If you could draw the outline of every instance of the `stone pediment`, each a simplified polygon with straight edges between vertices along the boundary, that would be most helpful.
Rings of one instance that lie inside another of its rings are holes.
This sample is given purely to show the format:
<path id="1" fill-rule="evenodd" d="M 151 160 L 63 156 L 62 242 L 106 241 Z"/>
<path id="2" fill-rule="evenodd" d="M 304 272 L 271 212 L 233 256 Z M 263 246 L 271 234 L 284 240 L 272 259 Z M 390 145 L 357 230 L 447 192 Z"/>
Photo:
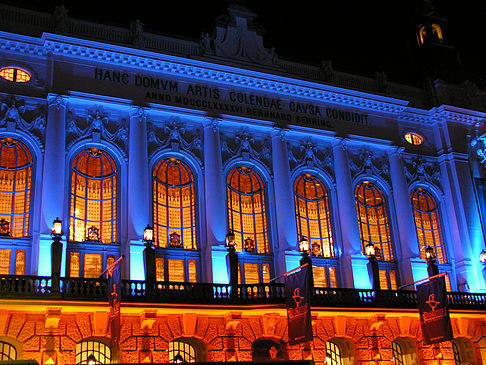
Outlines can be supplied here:
<path id="1" fill-rule="evenodd" d="M 228 6 L 227 14 L 221 16 L 216 19 L 216 25 L 213 34 L 205 33 L 201 34 L 200 47 L 202 56 L 218 57 L 245 62 L 267 65 L 276 65 L 278 62 L 278 57 L 274 48 L 269 50 L 264 47 L 263 42 L 263 36 L 264 30 L 260 25 L 255 22 L 257 15 L 253 13 L 241 4 L 232 4 Z"/>

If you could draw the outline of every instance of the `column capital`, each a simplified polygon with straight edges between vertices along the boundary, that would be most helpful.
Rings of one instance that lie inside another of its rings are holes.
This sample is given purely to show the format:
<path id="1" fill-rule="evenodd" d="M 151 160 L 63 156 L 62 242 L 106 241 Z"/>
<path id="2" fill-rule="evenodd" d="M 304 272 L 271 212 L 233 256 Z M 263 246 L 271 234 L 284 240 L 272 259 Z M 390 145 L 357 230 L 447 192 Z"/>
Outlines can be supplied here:
<path id="1" fill-rule="evenodd" d="M 130 105 L 129 114 L 130 118 L 138 118 L 140 122 L 145 121 L 147 117 L 147 111 L 148 109 L 143 107 L 132 105 L 131 107 Z"/>
<path id="2" fill-rule="evenodd" d="M 47 99 L 48 107 L 53 107 L 59 110 L 66 107 L 69 97 L 65 95 L 52 94 L 48 94 Z"/>
<path id="3" fill-rule="evenodd" d="M 286 135 L 288 131 L 288 130 L 283 128 L 277 127 L 273 127 L 272 130 L 271 134 L 272 138 L 277 138 L 277 137 L 283 142 L 287 141 L 286 140 Z"/>
<path id="4" fill-rule="evenodd" d="M 222 119 L 221 118 L 205 116 L 203 123 L 203 127 L 206 129 L 208 128 L 212 128 L 213 132 L 217 132 L 221 123 Z"/>

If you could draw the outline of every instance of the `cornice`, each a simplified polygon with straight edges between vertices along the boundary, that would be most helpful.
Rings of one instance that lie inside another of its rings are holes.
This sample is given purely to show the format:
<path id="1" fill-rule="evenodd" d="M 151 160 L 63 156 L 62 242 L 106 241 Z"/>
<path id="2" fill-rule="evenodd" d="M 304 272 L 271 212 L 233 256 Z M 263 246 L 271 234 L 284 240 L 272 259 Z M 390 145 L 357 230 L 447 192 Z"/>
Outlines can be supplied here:
<path id="1" fill-rule="evenodd" d="M 4 32 L 0 32 L 0 49 L 34 55 L 54 55 L 108 63 L 122 67 L 138 67 L 150 71 L 160 72 L 180 77 L 187 77 L 234 85 L 257 90 L 282 94 L 289 96 L 306 98 L 307 102 L 323 102 L 385 113 L 398 114 L 406 108 L 408 101 L 401 100 L 317 83 L 229 66 L 225 66 L 202 61 L 103 43 L 48 33 L 44 33 L 41 40 L 29 37 L 20 37 L 14 34 Z"/>

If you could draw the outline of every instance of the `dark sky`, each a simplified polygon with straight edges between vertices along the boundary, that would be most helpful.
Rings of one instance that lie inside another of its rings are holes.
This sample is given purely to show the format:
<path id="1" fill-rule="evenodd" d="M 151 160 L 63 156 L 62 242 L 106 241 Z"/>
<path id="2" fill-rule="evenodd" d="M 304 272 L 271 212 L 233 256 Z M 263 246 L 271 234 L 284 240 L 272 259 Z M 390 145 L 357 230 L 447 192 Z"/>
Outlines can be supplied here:
<path id="1" fill-rule="evenodd" d="M 265 47 L 275 47 L 279 57 L 318 65 L 323 60 L 331 60 L 335 69 L 369 75 L 377 71 L 385 71 L 391 80 L 398 78 L 398 71 L 407 58 L 408 50 L 415 42 L 415 31 L 413 18 L 415 5 L 418 0 L 324 1 L 299 0 L 295 1 L 245 0 L 247 7 L 257 15 L 257 22 L 266 30 L 264 41 Z M 3 3 L 51 12 L 55 5 L 64 4 L 72 17 L 128 27 L 131 20 L 139 19 L 144 25 L 146 30 L 158 33 L 177 35 L 197 40 L 202 32 L 212 30 L 215 18 L 224 13 L 229 0 L 174 0 L 114 2 L 99 0 L 58 1 L 50 0 L 0 0 Z M 472 0 L 436 0 L 434 4 L 438 14 L 447 19 L 445 36 L 459 51 L 464 64 L 481 76 L 486 75 L 486 27 L 482 24 L 486 18 L 486 11 L 481 8 L 482 1 Z M 140 4 L 136 8 L 130 4 Z"/>

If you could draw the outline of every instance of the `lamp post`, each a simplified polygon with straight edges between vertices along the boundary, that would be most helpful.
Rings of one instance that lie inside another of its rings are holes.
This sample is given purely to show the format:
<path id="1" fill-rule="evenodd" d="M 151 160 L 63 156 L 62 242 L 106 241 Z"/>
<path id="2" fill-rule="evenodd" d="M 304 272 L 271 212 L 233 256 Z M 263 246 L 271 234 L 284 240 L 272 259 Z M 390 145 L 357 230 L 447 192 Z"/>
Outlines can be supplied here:
<path id="1" fill-rule="evenodd" d="M 378 254 L 377 249 L 373 243 L 369 242 L 365 247 L 365 251 L 367 256 L 369 260 L 367 266 L 369 276 L 372 278 L 372 288 L 375 290 L 380 290 L 379 270 L 378 263 L 376 257 Z"/>
<path id="2" fill-rule="evenodd" d="M 231 287 L 231 295 L 232 297 L 236 296 L 237 292 L 238 278 L 238 256 L 236 252 L 235 245 L 236 247 L 235 237 L 234 233 L 230 231 L 226 236 L 226 245 L 228 252 L 227 256 L 227 261 L 229 268 L 229 279 Z"/>
<path id="3" fill-rule="evenodd" d="M 308 277 L 308 281 L 310 288 L 310 292 L 312 296 L 314 284 L 313 279 L 312 261 L 309 255 L 310 249 L 310 245 L 308 239 L 304 237 L 301 237 L 299 241 L 299 250 L 301 253 L 302 257 L 300 261 L 300 265 L 308 264 L 308 271 L 307 269 Z"/>
<path id="4" fill-rule="evenodd" d="M 426 261 L 427 263 L 427 268 L 428 276 L 430 277 L 435 276 L 439 274 L 439 270 L 437 265 L 436 262 L 435 256 L 435 252 L 433 248 L 429 246 L 427 246 L 425 250 Z"/>
<path id="5" fill-rule="evenodd" d="M 145 288 L 147 294 L 152 294 L 154 290 L 154 287 L 156 279 L 156 274 L 155 249 L 152 247 L 154 234 L 153 228 L 148 224 L 144 230 L 143 239 L 145 245 L 145 249 L 143 251 L 144 264 L 145 274 Z"/>
<path id="6" fill-rule="evenodd" d="M 59 285 L 60 281 L 60 277 L 62 254 L 62 244 L 60 241 L 63 233 L 62 230 L 62 224 L 61 220 L 57 217 L 53 223 L 51 234 L 53 241 L 51 244 L 51 270 L 52 284 L 51 286 L 53 291 L 59 291 L 60 287 Z"/>

